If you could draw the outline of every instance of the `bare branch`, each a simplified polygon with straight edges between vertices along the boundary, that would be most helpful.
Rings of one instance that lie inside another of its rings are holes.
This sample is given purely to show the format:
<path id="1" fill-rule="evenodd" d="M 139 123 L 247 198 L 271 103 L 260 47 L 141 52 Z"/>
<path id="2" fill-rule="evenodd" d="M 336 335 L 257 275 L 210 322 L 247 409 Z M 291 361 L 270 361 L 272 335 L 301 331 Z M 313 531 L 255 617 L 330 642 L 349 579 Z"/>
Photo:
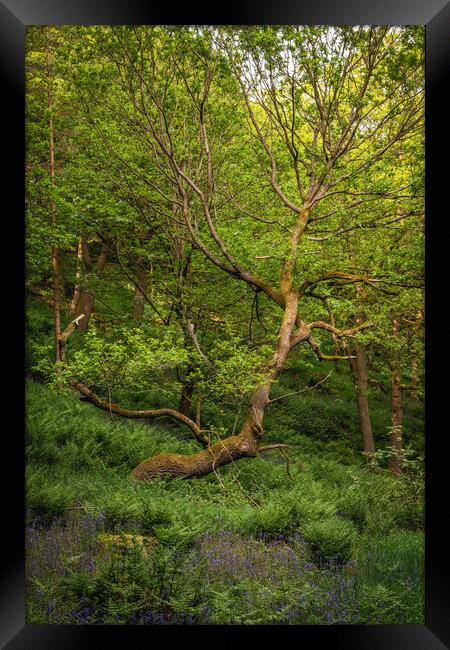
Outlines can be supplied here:
<path id="1" fill-rule="evenodd" d="M 123 417 L 130 418 L 153 418 L 165 416 L 173 418 L 188 426 L 193 432 L 196 439 L 206 448 L 208 441 L 203 432 L 196 423 L 186 416 L 174 409 L 169 408 L 165 408 L 141 410 L 134 410 L 122 407 L 119 405 L 102 399 L 89 389 L 85 384 L 76 381 L 71 383 L 73 387 L 85 396 L 87 400 L 99 408 L 110 413 L 114 413 Z"/>
<path id="2" fill-rule="evenodd" d="M 300 390 L 291 392 L 274 398 L 269 400 L 269 404 L 280 399 L 305 392 L 316 388 L 321 384 L 323 383 L 329 378 L 333 371 L 330 371 L 325 377 L 312 386 L 310 386 Z"/>
<path id="3" fill-rule="evenodd" d="M 263 446 L 258 448 L 258 453 L 269 450 L 274 449 L 283 448 L 287 448 L 291 449 L 291 446 L 287 444 L 283 443 L 274 443 L 276 444 L 271 444 Z"/>

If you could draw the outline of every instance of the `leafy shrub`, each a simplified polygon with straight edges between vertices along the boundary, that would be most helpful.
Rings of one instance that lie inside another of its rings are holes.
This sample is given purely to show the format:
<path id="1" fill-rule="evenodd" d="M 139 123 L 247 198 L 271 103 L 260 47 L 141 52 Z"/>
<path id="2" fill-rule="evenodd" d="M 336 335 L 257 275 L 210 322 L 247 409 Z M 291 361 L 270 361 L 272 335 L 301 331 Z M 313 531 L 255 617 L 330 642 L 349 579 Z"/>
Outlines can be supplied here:
<path id="1" fill-rule="evenodd" d="M 255 509 L 253 520 L 254 531 L 257 533 L 267 533 L 275 535 L 292 529 L 294 523 L 291 509 L 284 503 L 271 501 L 259 509 Z"/>
<path id="2" fill-rule="evenodd" d="M 142 504 L 142 509 L 140 515 L 141 530 L 146 533 L 151 533 L 155 532 L 155 526 L 162 525 L 167 525 L 171 523 L 172 519 L 171 515 L 167 509 L 162 505 L 154 504 L 149 501 L 144 500 Z"/>
<path id="3" fill-rule="evenodd" d="M 350 559 L 352 548 L 355 542 L 357 535 L 356 530 L 352 523 L 338 517 L 330 517 L 319 521 L 310 522 L 303 528 L 303 532 L 307 541 L 311 544 L 320 558 L 327 559 L 336 558 L 342 561 Z"/>
<path id="4" fill-rule="evenodd" d="M 397 531 L 383 537 L 364 537 L 358 551 L 357 558 L 361 573 L 365 581 L 372 584 L 383 583 L 388 584 L 414 582 L 422 579 L 424 572 L 424 540 L 423 533 L 410 531 Z"/>
<path id="5" fill-rule="evenodd" d="M 377 584 L 373 586 L 369 585 L 365 585 L 358 591 L 358 607 L 357 622 L 361 624 L 396 624 L 405 622 L 406 608 L 398 594 L 381 584 Z"/>
<path id="6" fill-rule="evenodd" d="M 395 509 L 394 518 L 395 523 L 400 528 L 414 530 L 422 530 L 424 526 L 424 504 L 422 500 L 418 502 L 400 502 Z"/>
<path id="7" fill-rule="evenodd" d="M 341 517 L 348 518 L 356 527 L 360 532 L 364 529 L 367 519 L 367 500 L 363 494 L 353 491 L 351 492 L 347 490 L 340 499 L 338 503 L 338 513 Z"/>
<path id="8" fill-rule="evenodd" d="M 103 511 L 105 519 L 105 526 L 111 530 L 127 530 L 131 529 L 136 530 L 139 526 L 138 522 L 140 521 L 142 512 L 141 505 L 138 501 L 134 500 L 130 501 L 125 498 L 120 494 L 110 498 L 104 506 Z"/>
<path id="9" fill-rule="evenodd" d="M 349 480 L 349 471 L 339 463 L 329 458 L 319 458 L 315 463 L 311 473 L 316 481 L 325 482 L 333 486 L 340 487 L 348 486 Z"/>
<path id="10" fill-rule="evenodd" d="M 43 521 L 50 523 L 53 519 L 61 516 L 65 514 L 68 508 L 74 505 L 76 498 L 76 494 L 74 489 L 70 484 L 50 483 L 42 472 L 29 472 L 27 474 L 26 497 L 27 508 L 31 517 L 38 517 Z"/>

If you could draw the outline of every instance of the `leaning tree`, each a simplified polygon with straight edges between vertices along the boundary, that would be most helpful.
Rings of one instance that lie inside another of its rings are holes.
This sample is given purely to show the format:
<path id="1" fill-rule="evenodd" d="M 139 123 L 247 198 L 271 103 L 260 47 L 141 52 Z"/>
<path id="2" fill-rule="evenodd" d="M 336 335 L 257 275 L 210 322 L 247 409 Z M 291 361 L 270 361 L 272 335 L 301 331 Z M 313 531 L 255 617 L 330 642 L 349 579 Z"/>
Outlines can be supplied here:
<path id="1" fill-rule="evenodd" d="M 321 288 L 337 293 L 346 285 L 355 285 L 374 292 L 390 283 L 389 277 L 377 277 L 379 266 L 374 259 L 363 266 L 349 258 L 344 235 L 357 228 L 383 229 L 399 197 L 402 203 L 393 218 L 401 219 L 421 209 L 412 174 L 399 155 L 409 143 L 421 137 L 423 117 L 422 29 L 418 28 L 357 27 L 143 27 L 93 27 L 85 50 L 91 52 L 74 72 L 89 123 L 105 151 L 135 183 L 134 194 L 149 188 L 159 196 L 170 223 L 207 268 L 214 269 L 232 282 L 243 283 L 277 312 L 277 333 L 248 402 L 248 411 L 240 431 L 214 442 L 200 424 L 174 408 L 129 410 L 95 393 L 83 382 L 72 380 L 74 387 L 99 408 L 127 417 L 146 418 L 168 415 L 188 426 L 204 449 L 192 455 L 162 453 L 143 461 L 132 472 L 133 479 L 144 480 L 161 475 L 188 477 L 202 476 L 237 459 L 257 456 L 263 448 L 264 416 L 273 386 L 291 353 L 300 344 L 309 346 L 319 359 L 348 359 L 351 354 L 325 354 L 320 337 L 327 334 L 337 341 L 356 336 L 371 325 L 365 321 L 339 325 L 325 317 Z M 202 352 L 180 295 L 179 308 L 188 335 L 201 356 Z M 75 36 L 82 41 L 88 31 L 78 30 Z M 320 298 L 310 317 L 315 295 Z"/>

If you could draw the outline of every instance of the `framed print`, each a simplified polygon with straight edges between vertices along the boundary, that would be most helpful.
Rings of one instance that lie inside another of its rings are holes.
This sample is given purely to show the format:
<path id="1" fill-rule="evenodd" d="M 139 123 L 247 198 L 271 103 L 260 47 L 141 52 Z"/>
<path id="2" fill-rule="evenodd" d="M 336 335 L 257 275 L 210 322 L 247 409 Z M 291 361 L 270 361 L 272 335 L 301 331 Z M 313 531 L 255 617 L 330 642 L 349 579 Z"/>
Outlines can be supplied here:
<path id="1" fill-rule="evenodd" d="M 1 58 L 5 92 L 5 194 L 11 201 L 4 222 L 4 344 L 9 356 L 4 409 L 9 421 L 4 438 L 7 561 L 2 572 L 2 642 L 6 648 L 75 648 L 154 634 L 192 634 L 220 626 L 225 635 L 277 629 L 303 644 L 323 643 L 346 649 L 438 649 L 450 646 L 443 505 L 445 501 L 445 383 L 434 374 L 445 358 L 441 263 L 447 257 L 440 200 L 446 187 L 445 151 L 449 8 L 443 1 L 349 6 L 342 2 L 258 4 L 202 12 L 141 3 L 7 2 L 1 3 Z"/>

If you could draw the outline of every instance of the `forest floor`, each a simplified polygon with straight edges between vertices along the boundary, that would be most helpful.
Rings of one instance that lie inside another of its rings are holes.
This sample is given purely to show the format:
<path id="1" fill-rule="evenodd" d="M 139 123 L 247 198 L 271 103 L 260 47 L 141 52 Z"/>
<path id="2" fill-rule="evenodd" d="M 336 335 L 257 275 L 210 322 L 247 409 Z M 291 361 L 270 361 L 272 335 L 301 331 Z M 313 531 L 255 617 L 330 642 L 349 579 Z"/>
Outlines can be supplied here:
<path id="1" fill-rule="evenodd" d="M 71 392 L 61 394 L 33 380 L 27 383 L 26 424 L 27 472 L 27 623 L 166 624 L 337 624 L 424 623 L 423 471 L 421 461 L 411 459 L 403 476 L 395 477 L 388 471 L 382 458 L 378 468 L 368 467 L 363 461 L 351 380 L 347 368 L 335 373 L 319 388 L 275 402 L 267 418 L 265 443 L 282 442 L 290 445 L 289 450 L 269 450 L 254 459 L 243 459 L 199 480 L 154 480 L 145 484 L 130 481 L 129 472 L 144 458 L 163 451 L 189 453 L 198 450 L 188 431 L 162 419 L 151 423 L 126 420 L 101 412 Z M 389 395 L 375 388 L 369 395 L 377 448 L 387 445 L 389 422 Z M 423 448 L 423 407 L 413 399 L 405 404 L 405 436 L 407 445 L 420 453 Z M 288 373 L 283 385 L 274 387 L 274 395 L 285 393 L 306 380 L 314 384 L 310 371 L 299 366 Z M 204 417 L 231 430 L 235 424 L 235 410 L 213 411 L 204 410 Z M 139 397 L 151 405 L 151 394 Z"/>

